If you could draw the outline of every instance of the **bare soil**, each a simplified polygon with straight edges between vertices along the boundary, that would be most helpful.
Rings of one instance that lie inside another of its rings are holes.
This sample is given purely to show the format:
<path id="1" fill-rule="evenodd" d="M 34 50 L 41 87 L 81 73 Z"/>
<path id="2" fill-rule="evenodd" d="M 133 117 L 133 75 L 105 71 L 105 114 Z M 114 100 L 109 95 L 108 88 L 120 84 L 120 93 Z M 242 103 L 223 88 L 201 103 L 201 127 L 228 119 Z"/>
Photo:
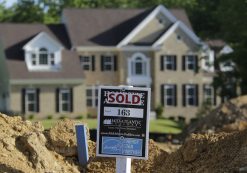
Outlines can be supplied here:
<path id="1" fill-rule="evenodd" d="M 91 172 L 103 172 L 115 172 L 115 159 L 111 158 L 95 157 L 95 143 L 88 139 L 90 157 L 88 166 L 85 168 L 79 166 L 77 156 L 75 130 L 75 122 L 71 120 L 63 120 L 58 122 L 54 127 L 49 130 L 45 131 L 40 123 L 32 123 L 28 121 L 22 121 L 20 117 L 11 117 L 1 114 L 0 119 L 0 172 L 21 173 L 23 172 L 34 173 L 59 173 L 64 172 L 68 173 Z M 157 173 L 166 172 L 171 173 L 196 172 L 194 173 L 205 172 L 215 173 L 224 172 L 238 172 L 247 168 L 247 130 L 231 133 L 203 134 L 194 134 L 176 151 L 169 153 L 160 148 L 154 141 L 149 140 L 149 156 L 148 160 L 132 160 L 132 172 L 136 173 L 143 172 L 153 172 Z"/>

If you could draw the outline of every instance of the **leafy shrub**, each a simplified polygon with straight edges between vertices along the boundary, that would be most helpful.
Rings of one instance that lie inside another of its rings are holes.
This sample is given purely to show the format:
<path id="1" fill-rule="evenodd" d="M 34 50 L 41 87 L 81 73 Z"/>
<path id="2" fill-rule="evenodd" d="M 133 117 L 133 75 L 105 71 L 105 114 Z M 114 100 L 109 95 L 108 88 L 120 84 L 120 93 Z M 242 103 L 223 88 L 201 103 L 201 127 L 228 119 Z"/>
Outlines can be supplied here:
<path id="1" fill-rule="evenodd" d="M 92 119 L 96 119 L 97 117 L 97 115 L 95 115 L 88 113 L 87 116 L 87 118 Z"/>
<path id="2" fill-rule="evenodd" d="M 162 105 L 158 105 L 155 109 L 156 114 L 158 119 L 162 118 L 163 110 L 164 112 L 164 107 Z"/>
<path id="3" fill-rule="evenodd" d="M 79 115 L 75 118 L 79 120 L 80 120 L 84 118 L 83 115 Z"/>
<path id="4" fill-rule="evenodd" d="M 49 120 L 53 119 L 53 115 L 48 115 L 47 118 Z"/>
<path id="5" fill-rule="evenodd" d="M 68 118 L 64 115 L 62 115 L 58 118 L 62 120 L 66 118 Z"/>
<path id="6" fill-rule="evenodd" d="M 34 119 L 34 115 L 32 114 L 28 116 L 29 121 L 30 120 Z"/>

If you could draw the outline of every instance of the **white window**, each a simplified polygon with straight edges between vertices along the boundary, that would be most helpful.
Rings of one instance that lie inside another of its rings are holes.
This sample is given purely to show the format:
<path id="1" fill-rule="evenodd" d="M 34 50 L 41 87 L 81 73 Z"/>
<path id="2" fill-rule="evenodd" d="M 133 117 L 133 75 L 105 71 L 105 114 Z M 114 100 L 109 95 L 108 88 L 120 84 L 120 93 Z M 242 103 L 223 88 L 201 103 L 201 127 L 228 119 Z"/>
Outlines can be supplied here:
<path id="1" fill-rule="evenodd" d="M 32 66 L 51 66 L 55 65 L 55 58 L 54 53 L 49 53 L 48 49 L 47 49 L 43 47 L 44 48 L 40 48 L 38 52 L 32 52 L 31 55 L 31 62 Z"/>
<path id="2" fill-rule="evenodd" d="M 196 58 L 198 58 L 194 55 L 186 55 L 185 58 L 185 69 L 190 70 L 196 70 L 197 66 L 196 68 Z"/>
<path id="3" fill-rule="evenodd" d="M 186 92 L 185 97 L 186 105 L 189 106 L 196 106 L 197 104 L 197 93 L 196 89 L 197 91 L 196 85 L 186 85 L 185 90 L 186 91 L 185 94 Z"/>
<path id="4" fill-rule="evenodd" d="M 209 104 L 212 105 L 214 100 L 214 90 L 212 86 L 210 85 L 204 85 L 204 101 Z"/>
<path id="5" fill-rule="evenodd" d="M 176 85 L 170 84 L 168 85 L 164 85 L 164 100 L 165 106 L 176 106 Z"/>
<path id="6" fill-rule="evenodd" d="M 114 56 L 108 55 L 107 56 L 105 55 L 101 57 L 102 59 L 102 71 L 113 71 L 114 69 Z"/>
<path id="7" fill-rule="evenodd" d="M 94 56 L 80 56 L 80 60 L 82 68 L 85 70 L 89 71 L 90 70 L 95 70 L 93 69 L 94 67 L 93 66 Z"/>
<path id="8" fill-rule="evenodd" d="M 165 55 L 164 58 L 164 66 L 166 70 L 176 70 L 176 56 L 174 55 Z"/>
<path id="9" fill-rule="evenodd" d="M 96 86 L 89 86 L 91 87 L 87 87 L 86 92 L 86 102 L 88 107 L 97 107 L 98 103 L 98 87 Z"/>
<path id="10" fill-rule="evenodd" d="M 142 57 L 137 57 L 133 60 L 135 61 L 132 61 L 132 75 L 146 75 L 146 70 L 147 72 L 146 68 L 146 64 L 145 59 L 144 61 Z"/>
<path id="11" fill-rule="evenodd" d="M 72 90 L 68 89 L 60 89 L 59 92 L 59 105 L 60 103 L 59 108 L 60 108 L 59 112 L 71 112 L 71 93 L 70 91 Z"/>
<path id="12" fill-rule="evenodd" d="M 147 60 L 145 58 L 137 56 L 137 57 L 134 58 L 131 63 L 131 75 L 136 76 L 134 75 L 139 75 L 146 76 L 147 74 Z"/>
<path id="13" fill-rule="evenodd" d="M 37 112 L 37 90 L 35 89 L 26 89 L 25 92 L 25 108 L 26 112 Z"/>

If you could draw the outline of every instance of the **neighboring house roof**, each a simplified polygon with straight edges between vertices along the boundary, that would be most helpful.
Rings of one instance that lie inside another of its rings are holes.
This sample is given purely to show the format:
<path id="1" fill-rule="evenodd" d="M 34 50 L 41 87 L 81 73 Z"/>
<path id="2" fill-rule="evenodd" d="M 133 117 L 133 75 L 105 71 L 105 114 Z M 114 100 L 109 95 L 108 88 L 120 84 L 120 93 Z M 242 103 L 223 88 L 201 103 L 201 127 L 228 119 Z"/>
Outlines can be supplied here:
<path id="1" fill-rule="evenodd" d="M 211 40 L 207 40 L 206 42 L 210 47 L 215 48 L 223 48 L 226 44 L 223 40 L 219 39 L 213 39 Z"/>
<path id="2" fill-rule="evenodd" d="M 37 71 L 28 71 L 25 61 L 15 60 L 11 59 L 7 61 L 7 63 L 10 75 L 10 78 L 14 80 L 19 79 L 23 80 L 28 79 L 32 80 L 37 79 L 37 80 L 48 79 L 82 79 L 83 77 L 82 69 L 80 65 L 78 56 L 76 52 L 74 52 L 67 50 L 62 50 L 62 62 L 61 66 L 62 66 L 61 70 L 53 72 L 51 71 L 41 71 L 43 72 Z"/>
<path id="3" fill-rule="evenodd" d="M 142 21 L 152 12 L 154 8 L 147 9 L 64 9 L 63 14 L 63 20 L 66 24 L 70 38 L 71 38 L 72 46 L 93 46 L 97 45 L 104 46 L 115 46 L 121 41 Z M 192 30 L 191 25 L 185 11 L 181 9 L 171 9 L 170 11 L 177 19 L 182 21 L 186 26 Z"/>
<path id="4" fill-rule="evenodd" d="M 45 79 L 83 79 L 83 72 L 79 62 L 79 59 L 77 53 L 69 50 L 71 46 L 70 44 L 70 40 L 67 34 L 66 27 L 62 24 L 51 25 L 37 24 L 22 24 L 0 23 L 0 38 L 3 44 L 9 72 L 10 76 L 10 79 L 32 79 L 36 80 Z M 40 32 L 44 32 L 57 41 L 62 44 L 66 48 L 62 52 L 62 61 L 61 66 L 62 64 L 61 70 L 55 72 L 37 71 L 28 71 L 25 60 L 23 46 L 38 35 Z"/>

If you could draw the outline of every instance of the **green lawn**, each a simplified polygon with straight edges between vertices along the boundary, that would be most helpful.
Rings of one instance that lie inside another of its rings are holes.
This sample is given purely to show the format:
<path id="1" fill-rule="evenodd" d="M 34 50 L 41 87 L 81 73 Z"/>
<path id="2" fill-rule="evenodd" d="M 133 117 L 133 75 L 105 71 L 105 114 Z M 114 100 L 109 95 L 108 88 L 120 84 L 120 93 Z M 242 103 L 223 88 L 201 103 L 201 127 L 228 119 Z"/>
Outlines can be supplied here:
<path id="1" fill-rule="evenodd" d="M 150 132 L 165 133 L 177 134 L 181 132 L 182 128 L 180 124 L 174 121 L 166 119 L 159 119 L 157 120 L 151 120 L 150 123 Z M 80 121 L 85 122 L 89 127 L 91 129 L 96 129 L 97 127 L 97 119 L 83 119 L 81 120 L 77 120 Z M 49 120 L 45 119 L 47 120 L 41 120 L 42 123 L 45 128 L 46 129 L 47 129 L 53 126 L 56 122 L 56 120 Z"/>

